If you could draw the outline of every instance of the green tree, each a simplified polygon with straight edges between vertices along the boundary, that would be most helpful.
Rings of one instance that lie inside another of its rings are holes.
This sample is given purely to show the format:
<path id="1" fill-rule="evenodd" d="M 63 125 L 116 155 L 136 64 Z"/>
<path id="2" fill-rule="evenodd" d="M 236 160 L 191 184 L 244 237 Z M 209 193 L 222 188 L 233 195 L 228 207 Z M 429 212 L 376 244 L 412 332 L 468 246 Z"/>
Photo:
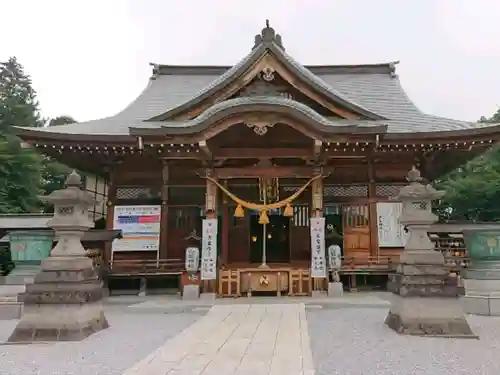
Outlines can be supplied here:
<path id="1" fill-rule="evenodd" d="M 71 171 L 71 169 L 65 165 L 58 162 L 49 157 L 44 157 L 43 161 L 42 176 L 42 187 L 44 195 L 50 194 L 53 191 L 60 189 L 64 187 L 64 183 L 68 175 Z M 63 115 L 65 116 L 59 116 L 51 119 L 48 126 L 56 126 L 78 122 L 70 116 Z M 51 205 L 47 205 L 43 207 L 45 212 L 52 212 L 53 206 Z"/>
<path id="2" fill-rule="evenodd" d="M 437 206 L 436 210 L 441 219 L 461 220 L 465 219 L 477 221 L 500 221 L 500 146 L 494 146 L 493 148 L 468 162 L 465 166 L 461 167 L 450 173 L 441 180 L 436 183 L 437 187 L 446 191 L 445 196 L 441 203 Z M 500 123 L 500 107 L 494 115 L 488 118 L 483 117 L 478 121 L 482 123 Z"/>
<path id="3" fill-rule="evenodd" d="M 0 62 L 0 134 L 4 134 L 9 133 L 12 126 L 17 126 L 40 127 L 44 125 L 43 119 L 40 117 L 39 104 L 36 97 L 36 93 L 32 86 L 31 78 L 24 71 L 23 66 L 19 63 L 15 57 L 11 57 L 7 62 Z"/>
<path id="4" fill-rule="evenodd" d="M 40 209 L 40 202 L 37 196 L 41 191 L 41 181 L 40 176 L 42 165 L 40 155 L 33 150 L 22 148 L 21 143 L 17 137 L 10 135 L 4 135 L 0 137 L 0 213 L 15 213 L 34 212 Z"/>
<path id="5" fill-rule="evenodd" d="M 31 87 L 31 80 L 15 57 L 11 57 L 7 62 L 0 63 L 0 213 L 17 213 L 37 211 L 41 205 L 37 196 L 41 191 L 42 185 L 41 179 L 42 159 L 34 150 L 23 147 L 19 139 L 12 134 L 12 126 L 28 126 L 39 127 L 43 125 L 35 90 Z"/>
<path id="6" fill-rule="evenodd" d="M 55 126 L 69 124 L 78 122 L 75 119 L 70 116 L 64 115 L 53 118 L 53 119 L 50 120 L 48 126 Z"/>

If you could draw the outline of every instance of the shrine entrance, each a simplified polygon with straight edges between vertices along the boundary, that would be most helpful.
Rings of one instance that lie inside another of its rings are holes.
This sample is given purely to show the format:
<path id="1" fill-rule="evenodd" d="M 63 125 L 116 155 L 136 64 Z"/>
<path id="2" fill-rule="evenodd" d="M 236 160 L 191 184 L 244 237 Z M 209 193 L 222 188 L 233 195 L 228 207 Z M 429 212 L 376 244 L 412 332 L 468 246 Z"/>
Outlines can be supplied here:
<path id="1" fill-rule="evenodd" d="M 263 254 L 265 248 L 266 260 L 267 263 L 290 263 L 290 218 L 277 213 L 269 215 L 269 223 L 264 225 L 260 224 L 258 214 L 252 215 L 250 218 L 250 263 L 263 263 Z"/>

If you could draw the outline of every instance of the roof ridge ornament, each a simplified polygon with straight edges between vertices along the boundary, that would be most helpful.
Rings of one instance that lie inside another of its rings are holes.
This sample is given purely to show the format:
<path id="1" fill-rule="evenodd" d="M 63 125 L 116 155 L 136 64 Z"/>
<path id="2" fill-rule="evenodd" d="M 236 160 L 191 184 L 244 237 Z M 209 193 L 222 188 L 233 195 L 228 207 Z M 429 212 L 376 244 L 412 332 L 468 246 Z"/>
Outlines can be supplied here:
<path id="1" fill-rule="evenodd" d="M 257 34 L 255 37 L 255 41 L 253 49 L 257 48 L 260 44 L 269 44 L 274 43 L 284 51 L 285 49 L 283 46 L 281 35 L 276 34 L 275 30 L 271 27 L 268 19 L 266 19 L 266 27 L 262 29 L 261 34 Z"/>

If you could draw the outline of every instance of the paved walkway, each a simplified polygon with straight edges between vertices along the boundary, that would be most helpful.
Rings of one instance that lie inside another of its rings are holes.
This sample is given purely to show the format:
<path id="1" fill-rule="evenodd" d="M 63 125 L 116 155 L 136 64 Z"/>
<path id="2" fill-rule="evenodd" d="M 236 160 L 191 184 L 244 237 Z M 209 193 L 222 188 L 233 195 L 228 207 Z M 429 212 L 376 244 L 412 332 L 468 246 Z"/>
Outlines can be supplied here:
<path id="1" fill-rule="evenodd" d="M 214 305 L 206 315 L 188 328 L 167 342 L 160 348 L 128 370 L 122 375 L 224 375 L 228 374 L 249 375 L 314 375 L 314 371 L 308 333 L 304 303 L 294 304 L 250 305 Z"/>

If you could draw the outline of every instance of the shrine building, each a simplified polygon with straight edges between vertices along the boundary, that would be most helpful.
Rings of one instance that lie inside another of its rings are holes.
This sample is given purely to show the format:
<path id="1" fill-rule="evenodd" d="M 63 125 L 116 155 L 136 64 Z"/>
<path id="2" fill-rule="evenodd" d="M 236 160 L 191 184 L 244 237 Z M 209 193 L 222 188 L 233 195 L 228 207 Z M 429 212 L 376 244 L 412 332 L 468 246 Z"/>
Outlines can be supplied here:
<path id="1" fill-rule="evenodd" d="M 397 62 L 356 65 L 302 65 L 286 52 L 284 40 L 267 24 L 249 45 L 249 53 L 233 66 L 179 66 L 152 64 L 152 74 L 144 91 L 129 105 L 116 115 L 101 119 L 46 128 L 17 128 L 17 135 L 37 150 L 87 174 L 87 184 L 92 183 L 102 196 L 99 212 L 104 212 L 108 229 L 123 229 L 123 238 L 107 248 L 103 255 L 105 263 L 110 265 L 110 274 L 117 273 L 119 261 L 129 271 L 120 273 L 129 277 L 183 272 L 186 248 L 197 243 L 203 253 L 203 219 L 217 219 L 215 257 L 211 265 L 216 267 L 216 281 L 204 287 L 215 289 L 221 295 L 238 295 L 267 288 L 295 295 L 308 294 L 323 284 L 313 282 L 315 265 L 310 227 L 312 220 L 324 218 L 324 247 L 340 245 L 344 263 L 357 262 L 367 269 L 385 264 L 398 255 L 404 245 L 405 233 L 398 220 L 401 205 L 392 199 L 405 184 L 408 171 L 415 165 L 426 180 L 431 181 L 483 152 L 500 138 L 500 126 L 449 119 L 424 113 L 417 108 L 403 90 L 396 69 Z M 259 276 L 260 284 L 252 279 L 252 274 Z M 271 282 L 261 284 L 263 275 Z"/>

